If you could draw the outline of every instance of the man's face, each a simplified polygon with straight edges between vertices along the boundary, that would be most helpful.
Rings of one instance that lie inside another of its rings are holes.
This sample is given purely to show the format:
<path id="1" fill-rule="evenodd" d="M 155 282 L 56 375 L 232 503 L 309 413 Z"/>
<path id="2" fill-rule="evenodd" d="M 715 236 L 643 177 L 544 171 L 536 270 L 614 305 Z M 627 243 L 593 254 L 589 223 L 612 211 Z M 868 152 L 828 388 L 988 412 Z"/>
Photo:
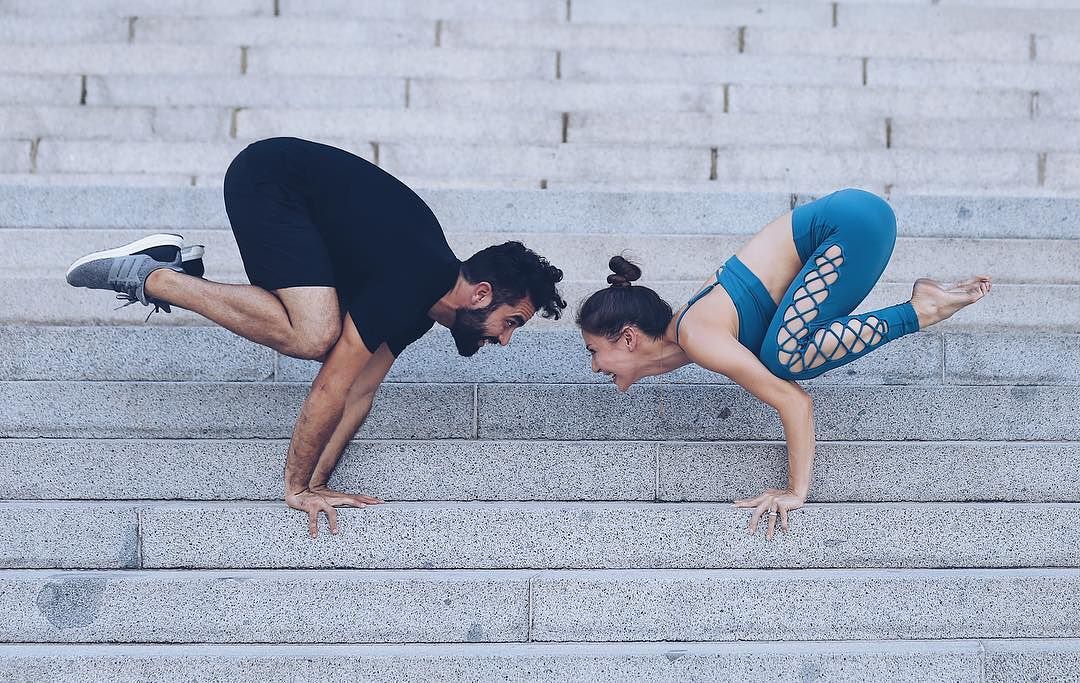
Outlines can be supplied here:
<path id="1" fill-rule="evenodd" d="M 452 327 L 451 332 L 460 355 L 467 357 L 474 355 L 485 344 L 499 344 L 503 346 L 508 344 L 514 331 L 524 325 L 535 313 L 535 309 L 529 297 L 512 304 L 497 304 L 478 309 L 460 308 L 456 314 L 456 319 Z"/>

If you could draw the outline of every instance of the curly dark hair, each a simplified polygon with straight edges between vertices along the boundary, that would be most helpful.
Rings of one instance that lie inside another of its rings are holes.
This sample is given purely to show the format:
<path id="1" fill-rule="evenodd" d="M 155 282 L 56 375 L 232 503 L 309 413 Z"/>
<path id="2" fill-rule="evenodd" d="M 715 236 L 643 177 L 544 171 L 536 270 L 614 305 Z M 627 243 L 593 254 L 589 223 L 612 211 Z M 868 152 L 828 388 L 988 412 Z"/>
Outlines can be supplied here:
<path id="1" fill-rule="evenodd" d="M 463 263 L 460 274 L 471 284 L 486 282 L 491 284 L 493 291 L 491 309 L 499 305 L 519 301 L 527 295 L 538 312 L 542 311 L 543 317 L 558 319 L 567 305 L 555 285 L 563 279 L 563 272 L 544 258 L 517 241 L 509 241 L 502 244 L 490 246 L 476 253 Z"/>

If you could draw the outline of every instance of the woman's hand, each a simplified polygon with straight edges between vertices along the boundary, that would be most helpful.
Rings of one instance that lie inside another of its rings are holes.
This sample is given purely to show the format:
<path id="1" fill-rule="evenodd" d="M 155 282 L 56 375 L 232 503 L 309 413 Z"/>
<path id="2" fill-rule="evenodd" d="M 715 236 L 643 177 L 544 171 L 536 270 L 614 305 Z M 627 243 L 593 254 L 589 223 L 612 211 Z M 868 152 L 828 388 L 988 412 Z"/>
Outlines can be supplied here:
<path id="1" fill-rule="evenodd" d="M 774 536 L 777 518 L 779 517 L 781 531 L 788 531 L 788 518 L 787 513 L 802 506 L 805 502 L 805 496 L 801 496 L 790 490 L 769 489 L 755 498 L 738 500 L 733 504 L 742 508 L 755 508 L 748 526 L 750 535 L 755 535 L 762 516 L 768 513 L 768 522 L 766 534 L 766 539 L 771 540 Z"/>

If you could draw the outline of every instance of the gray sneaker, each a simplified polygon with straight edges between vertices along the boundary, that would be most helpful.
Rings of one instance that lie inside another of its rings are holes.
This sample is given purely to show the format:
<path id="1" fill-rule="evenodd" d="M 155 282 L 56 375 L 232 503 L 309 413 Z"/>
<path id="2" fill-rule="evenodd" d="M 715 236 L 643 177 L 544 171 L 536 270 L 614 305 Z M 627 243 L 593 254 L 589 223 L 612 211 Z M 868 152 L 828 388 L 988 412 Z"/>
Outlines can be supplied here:
<path id="1" fill-rule="evenodd" d="M 184 273 L 181 254 L 182 236 L 169 234 L 157 234 L 117 248 L 93 253 L 78 259 L 66 272 L 66 281 L 73 286 L 97 289 L 110 289 L 118 292 L 117 299 L 127 301 L 124 306 L 138 302 L 144 305 L 153 305 L 156 310 L 172 311 L 167 303 L 149 298 L 145 292 L 145 282 L 150 273 L 165 268 Z"/>
<path id="2" fill-rule="evenodd" d="M 205 268 L 203 260 L 205 249 L 205 245 L 184 245 L 181 250 L 182 266 L 185 273 L 193 276 L 202 278 L 205 273 Z"/>

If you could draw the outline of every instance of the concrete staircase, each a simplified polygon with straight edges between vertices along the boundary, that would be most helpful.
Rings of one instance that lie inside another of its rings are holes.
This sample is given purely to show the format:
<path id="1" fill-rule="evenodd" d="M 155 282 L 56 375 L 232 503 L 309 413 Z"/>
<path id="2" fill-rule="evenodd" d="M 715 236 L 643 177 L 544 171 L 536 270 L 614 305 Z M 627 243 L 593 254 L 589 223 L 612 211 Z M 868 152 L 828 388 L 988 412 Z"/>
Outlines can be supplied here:
<path id="1" fill-rule="evenodd" d="M 7 680 L 854 680 L 1080 680 L 1080 95 L 1080 7 L 1067 0 L 656 3 L 633 0 L 292 1 L 0 0 L 0 515 L 0 678 Z M 341 510 L 341 535 L 309 540 L 303 520 L 280 502 L 286 442 L 316 365 L 279 356 L 182 312 L 112 311 L 108 294 L 67 288 L 62 269 L 81 253 L 165 228 L 207 245 L 208 277 L 244 281 L 218 188 L 227 161 L 251 139 L 285 133 L 344 145 L 411 182 L 435 210 L 459 256 L 497 240 L 521 238 L 565 270 L 572 305 L 599 285 L 608 256 L 628 248 L 644 265 L 646 282 L 677 304 L 761 224 L 820 193 L 851 184 L 889 195 L 901 231 L 893 261 L 863 309 L 907 299 L 913 279 L 991 273 L 998 283 L 987 301 L 805 385 L 815 400 L 818 446 L 812 502 L 792 515 L 792 532 L 769 543 L 742 533 L 748 517 L 729 502 L 783 482 L 786 459 L 777 415 L 722 377 L 689 367 L 620 395 L 591 372 L 572 320 L 530 323 L 507 348 L 460 360 L 445 332 L 435 331 L 402 354 L 333 483 L 393 501 L 364 510 Z"/>

